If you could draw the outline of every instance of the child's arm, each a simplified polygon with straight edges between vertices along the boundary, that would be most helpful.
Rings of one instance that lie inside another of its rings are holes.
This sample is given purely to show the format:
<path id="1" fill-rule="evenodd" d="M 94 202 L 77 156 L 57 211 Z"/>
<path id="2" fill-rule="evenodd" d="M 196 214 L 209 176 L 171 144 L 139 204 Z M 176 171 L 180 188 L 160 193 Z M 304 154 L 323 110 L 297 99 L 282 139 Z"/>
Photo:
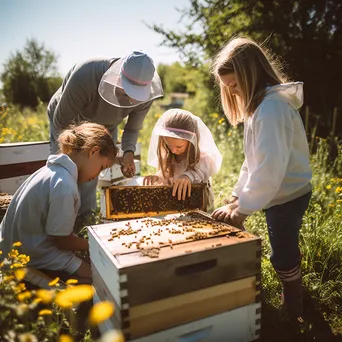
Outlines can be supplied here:
<path id="1" fill-rule="evenodd" d="M 83 251 L 89 248 L 87 240 L 76 236 L 73 233 L 73 229 L 76 219 L 79 207 L 78 198 L 71 193 L 66 193 L 67 191 L 62 184 L 61 181 L 55 188 L 55 190 L 58 195 L 51 195 L 45 229 L 46 233 L 54 242 L 59 249 L 66 250 Z"/>
<path id="2" fill-rule="evenodd" d="M 58 249 L 72 251 L 85 251 L 89 250 L 89 244 L 87 239 L 81 238 L 72 233 L 73 234 L 71 234 L 67 236 L 50 236 L 53 240 Z"/>
<path id="3" fill-rule="evenodd" d="M 234 187 L 234 188 L 232 192 L 232 196 L 236 197 L 236 198 L 240 197 L 240 193 L 243 189 L 247 181 L 248 177 L 248 170 L 247 163 L 246 159 L 245 159 L 241 167 L 238 180 Z"/>
<path id="4" fill-rule="evenodd" d="M 198 163 L 195 165 L 194 169 L 190 169 L 183 173 L 182 175 L 186 175 L 189 179 L 191 183 L 196 183 L 207 182 L 212 175 L 216 172 L 214 163 L 211 157 L 209 156 L 202 156 Z"/>

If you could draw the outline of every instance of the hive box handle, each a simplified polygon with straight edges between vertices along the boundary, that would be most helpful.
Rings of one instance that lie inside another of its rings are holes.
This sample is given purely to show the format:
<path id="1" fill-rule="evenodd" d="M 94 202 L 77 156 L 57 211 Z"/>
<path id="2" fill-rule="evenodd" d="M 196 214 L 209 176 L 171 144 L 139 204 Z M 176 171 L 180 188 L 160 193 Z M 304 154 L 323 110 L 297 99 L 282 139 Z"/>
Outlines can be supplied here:
<path id="1" fill-rule="evenodd" d="M 193 274 L 208 270 L 215 267 L 217 264 L 217 259 L 213 259 L 205 261 L 184 266 L 179 267 L 175 269 L 175 274 L 180 276 Z"/>
<path id="2" fill-rule="evenodd" d="M 188 333 L 178 337 L 176 341 L 179 342 L 198 342 L 203 341 L 211 335 L 212 331 L 212 326 L 210 326 L 208 327 Z"/>

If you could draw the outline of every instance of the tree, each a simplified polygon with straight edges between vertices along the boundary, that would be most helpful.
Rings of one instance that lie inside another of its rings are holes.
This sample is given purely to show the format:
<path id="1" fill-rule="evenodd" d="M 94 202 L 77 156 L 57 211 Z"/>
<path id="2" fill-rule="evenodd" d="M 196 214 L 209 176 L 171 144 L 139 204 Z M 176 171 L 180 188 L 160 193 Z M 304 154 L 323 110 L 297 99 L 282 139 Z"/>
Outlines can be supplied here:
<path id="1" fill-rule="evenodd" d="M 170 65 L 159 64 L 158 69 L 158 73 L 162 81 L 163 86 L 165 93 L 177 92 L 184 93 L 195 94 L 198 86 L 202 79 L 203 78 L 199 71 L 182 65 L 178 61 Z"/>
<path id="2" fill-rule="evenodd" d="M 28 40 L 22 52 L 18 51 L 10 56 L 9 60 L 4 65 L 4 71 L 1 75 L 1 79 L 3 83 L 3 93 L 7 102 L 17 105 L 35 107 L 40 101 L 47 102 L 62 82 L 61 78 L 57 77 L 57 58 L 55 54 L 45 49 L 44 44 L 39 45 L 37 41 L 33 39 Z"/>
<path id="3" fill-rule="evenodd" d="M 176 48 L 184 59 L 192 65 L 197 66 L 210 61 L 223 45 L 229 41 L 233 36 L 240 35 L 248 36 L 260 42 L 266 41 L 265 45 L 278 55 L 282 56 L 292 79 L 303 81 L 305 85 L 305 103 L 311 107 L 315 112 L 320 113 L 327 117 L 327 113 L 331 112 L 333 108 L 342 104 L 342 89 L 341 85 L 342 73 L 341 61 L 342 57 L 342 2 L 338 0 L 299 0 L 293 1 L 277 0 L 271 1 L 249 0 L 190 0 L 190 8 L 180 11 L 183 19 L 187 18 L 190 22 L 184 32 L 176 32 L 165 29 L 161 26 L 155 25 L 150 28 L 163 36 L 162 45 Z"/>

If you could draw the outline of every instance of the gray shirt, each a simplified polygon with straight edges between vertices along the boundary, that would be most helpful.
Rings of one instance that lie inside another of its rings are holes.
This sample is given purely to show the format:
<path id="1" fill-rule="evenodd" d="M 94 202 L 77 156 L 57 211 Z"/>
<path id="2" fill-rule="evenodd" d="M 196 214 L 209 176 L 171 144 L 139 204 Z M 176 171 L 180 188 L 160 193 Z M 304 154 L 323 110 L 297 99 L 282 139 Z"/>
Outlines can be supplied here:
<path id="1" fill-rule="evenodd" d="M 147 102 L 132 108 L 122 108 L 111 105 L 102 99 L 98 92 L 98 86 L 103 75 L 116 59 L 92 59 L 75 65 L 68 73 L 64 79 L 62 85 L 56 92 L 51 99 L 47 110 L 49 117 L 54 126 L 53 129 L 58 132 L 65 128 L 72 122 L 89 121 L 104 125 L 108 130 L 112 133 L 123 120 L 128 117 L 124 130 L 122 138 L 122 151 L 130 150 L 134 151 L 138 137 L 139 131 L 142 128 L 143 122 L 151 106 L 153 101 Z"/>
<path id="2" fill-rule="evenodd" d="M 82 261 L 71 251 L 65 251 L 57 248 L 51 236 L 69 236 L 72 232 L 80 204 L 77 181 L 78 173 L 77 167 L 67 155 L 61 154 L 59 155 L 50 155 L 46 165 L 28 178 L 19 188 L 13 197 L 9 207 L 0 225 L 3 240 L 0 244 L 0 248 L 3 252 L 2 257 L 6 257 L 14 242 L 20 241 L 22 245 L 19 249 L 20 253 L 30 256 L 29 266 L 39 269 L 63 270 L 72 274 L 80 267 Z"/>

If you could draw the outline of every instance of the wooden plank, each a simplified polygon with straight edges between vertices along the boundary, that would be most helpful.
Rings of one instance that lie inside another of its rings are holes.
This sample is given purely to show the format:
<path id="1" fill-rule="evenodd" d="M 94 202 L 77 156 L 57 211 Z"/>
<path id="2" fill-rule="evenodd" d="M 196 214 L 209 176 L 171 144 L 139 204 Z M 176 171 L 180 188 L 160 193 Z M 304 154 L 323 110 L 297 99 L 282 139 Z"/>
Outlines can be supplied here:
<path id="1" fill-rule="evenodd" d="M 46 160 L 38 160 L 40 161 L 35 161 L 20 163 L 4 165 L 0 165 L 0 179 L 4 179 L 8 178 L 17 177 L 25 175 L 30 175 L 42 167 L 46 165 Z"/>
<path id="2" fill-rule="evenodd" d="M 97 235 L 92 233 L 92 231 L 88 229 L 89 234 L 89 243 L 90 257 L 93 268 L 101 277 L 111 292 L 111 294 L 117 304 L 121 307 L 120 284 L 120 280 L 119 271 L 115 264 L 116 262 L 115 258 L 107 250 L 103 248 L 101 241 Z"/>
<path id="3" fill-rule="evenodd" d="M 224 312 L 254 303 L 256 298 L 255 277 L 247 278 L 228 283 L 223 284 L 181 295 L 135 307 L 130 308 L 129 313 L 129 334 L 134 338 L 143 336 L 189 322 Z"/>
<path id="4" fill-rule="evenodd" d="M 129 267 L 121 269 L 121 272 L 127 275 L 127 289 L 130 306 L 140 305 L 146 303 L 186 293 L 220 284 L 255 275 L 260 272 L 260 257 L 257 256 L 261 249 L 260 240 L 248 240 L 238 244 L 223 245 L 223 238 L 213 238 L 214 246 L 219 240 L 220 247 L 189 254 L 161 260 L 158 262 L 152 262 Z"/>
<path id="5" fill-rule="evenodd" d="M 93 263 L 92 265 L 91 265 L 92 273 L 93 285 L 95 288 L 98 296 L 101 301 L 110 301 L 114 304 L 115 308 L 114 315 L 112 319 L 115 324 L 116 325 L 120 325 L 121 327 L 122 320 L 121 315 L 121 311 L 126 309 L 118 303 L 113 296 L 112 293 L 115 292 L 115 289 L 107 287 L 112 285 L 111 284 L 105 283 Z"/>
<path id="6" fill-rule="evenodd" d="M 218 222 L 210 218 L 205 217 L 208 216 L 201 211 L 196 211 L 180 214 L 180 213 L 134 220 L 119 221 L 109 224 L 92 226 L 91 230 L 99 239 L 103 248 L 107 249 L 109 253 L 116 256 L 119 262 L 118 267 L 122 267 L 133 264 L 137 264 L 151 261 L 150 258 L 143 258 L 141 254 L 141 248 L 158 248 L 162 249 L 159 259 L 167 257 L 168 258 L 185 253 L 184 251 L 171 248 L 178 244 L 188 244 L 196 240 L 208 241 L 199 245 L 203 250 L 213 245 L 209 240 L 205 240 L 206 237 L 223 236 L 228 235 L 236 238 L 227 242 L 224 238 L 225 244 L 238 243 L 243 239 L 255 239 L 253 235 L 249 234 L 227 224 Z M 164 251 L 166 246 L 170 247 L 168 252 Z M 242 238 L 239 234 L 243 234 Z"/>
<path id="7" fill-rule="evenodd" d="M 129 327 L 125 330 L 133 338 L 144 336 L 179 325 L 251 304 L 256 302 L 259 292 L 256 288 L 257 281 L 255 276 L 216 286 L 150 303 L 133 307 L 120 308 L 111 295 L 110 291 L 96 270 L 93 273 L 94 285 L 100 300 L 109 300 L 113 302 L 116 308 L 115 315 L 112 319 L 114 325 L 118 326 L 122 329 L 122 321 L 127 322 Z"/>
<path id="8" fill-rule="evenodd" d="M 172 328 L 153 333 L 147 336 L 136 338 L 131 337 L 128 328 L 123 330 L 126 338 L 126 342 L 160 342 L 164 341 L 183 342 L 211 342 L 215 341 L 222 342 L 230 341 L 249 342 L 256 341 L 260 336 L 260 303 L 254 303 L 239 308 L 214 315 L 184 324 L 176 326 Z M 120 326 L 113 324 L 112 320 L 108 320 L 99 326 L 100 331 L 102 334 L 113 329 L 120 329 Z M 96 295 L 95 301 L 100 300 Z"/>
<path id="9" fill-rule="evenodd" d="M 45 141 L 43 142 L 28 142 L 12 143 L 0 144 L 0 165 L 17 164 L 27 162 L 46 160 L 50 154 L 49 141 Z"/>

